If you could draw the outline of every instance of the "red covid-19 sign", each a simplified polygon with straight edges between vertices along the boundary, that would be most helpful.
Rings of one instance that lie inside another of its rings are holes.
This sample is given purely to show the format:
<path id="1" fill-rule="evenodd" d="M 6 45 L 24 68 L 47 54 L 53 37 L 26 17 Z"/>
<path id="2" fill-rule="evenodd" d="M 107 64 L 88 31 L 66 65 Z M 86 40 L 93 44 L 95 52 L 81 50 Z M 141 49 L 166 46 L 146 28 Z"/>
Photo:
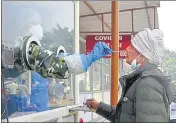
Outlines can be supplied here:
<path id="1" fill-rule="evenodd" d="M 93 49 L 93 48 L 98 41 L 100 41 L 106 43 L 111 49 L 112 45 L 111 40 L 111 35 L 87 35 L 86 38 L 86 54 L 89 54 Z M 131 45 L 131 35 L 120 35 L 119 38 L 119 58 L 125 58 L 126 54 L 126 48 Z M 109 55 L 104 58 L 111 58 L 111 55 Z"/>

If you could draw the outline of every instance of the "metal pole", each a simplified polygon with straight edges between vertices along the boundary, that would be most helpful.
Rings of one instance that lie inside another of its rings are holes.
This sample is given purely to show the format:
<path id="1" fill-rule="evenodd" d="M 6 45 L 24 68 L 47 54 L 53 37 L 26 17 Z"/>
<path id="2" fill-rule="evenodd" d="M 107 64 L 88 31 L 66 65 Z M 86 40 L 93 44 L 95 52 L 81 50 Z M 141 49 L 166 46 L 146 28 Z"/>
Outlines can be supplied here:
<path id="1" fill-rule="evenodd" d="M 74 21 L 75 25 L 74 28 L 75 32 L 74 37 L 75 35 L 74 44 L 74 51 L 75 53 L 79 53 L 79 48 L 80 50 L 79 43 L 79 1 L 75 1 L 75 5 L 74 3 L 75 7 L 74 6 L 75 15 L 75 20 L 74 18 L 75 23 Z M 79 75 L 75 75 L 75 90 L 76 88 L 75 93 L 75 103 L 76 105 L 79 104 L 79 84 L 78 79 L 79 81 Z"/>
<path id="2" fill-rule="evenodd" d="M 102 96 L 102 101 L 104 101 L 104 93 L 105 87 L 104 89 L 105 82 L 104 75 L 105 77 L 104 72 L 104 65 L 105 67 L 104 63 L 104 59 L 102 59 L 101 68 L 101 82 Z"/>
<path id="3" fill-rule="evenodd" d="M 111 68 L 111 103 L 114 107 L 115 106 L 117 105 L 118 97 L 118 75 L 119 77 L 118 68 L 119 54 L 118 52 L 114 52 L 112 53 Z M 119 28 L 118 23 L 119 25 L 118 16 L 119 16 L 118 3 L 117 1 L 112 1 L 112 12 L 111 19 L 112 23 L 111 21 L 112 37 L 112 50 L 117 51 L 119 50 Z"/>
<path id="4" fill-rule="evenodd" d="M 80 48 L 79 45 L 79 1 L 74 1 L 74 31 L 75 29 L 74 34 L 74 51 L 75 53 L 79 53 Z M 78 105 L 79 105 L 79 75 L 75 75 L 74 78 L 74 82 L 73 80 L 74 84 L 74 90 L 75 88 L 74 92 L 75 104 Z M 75 116 L 75 122 L 78 122 L 78 112 Z"/>
<path id="5" fill-rule="evenodd" d="M 156 27 L 156 20 L 155 22 L 156 18 L 156 14 L 155 16 L 156 12 L 156 7 L 154 7 L 154 30 Z"/>
<path id="6" fill-rule="evenodd" d="M 94 72 L 95 63 L 93 63 L 92 66 L 92 76 L 91 87 L 92 91 L 91 89 L 92 95 L 92 99 L 94 96 L 94 82 L 95 78 L 94 80 L 95 76 L 94 77 L 95 72 L 94 74 L 95 70 Z M 93 113 L 91 113 L 91 120 L 93 120 Z"/>

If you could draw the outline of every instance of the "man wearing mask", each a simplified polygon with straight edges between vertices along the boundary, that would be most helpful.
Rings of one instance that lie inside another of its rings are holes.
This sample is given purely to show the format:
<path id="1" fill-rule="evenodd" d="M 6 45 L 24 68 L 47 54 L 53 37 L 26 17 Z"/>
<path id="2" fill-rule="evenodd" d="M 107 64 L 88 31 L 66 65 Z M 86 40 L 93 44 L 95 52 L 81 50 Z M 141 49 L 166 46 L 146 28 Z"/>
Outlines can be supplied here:
<path id="1" fill-rule="evenodd" d="M 132 73 L 124 76 L 119 79 L 122 90 L 122 94 L 120 99 L 116 107 L 111 106 L 113 105 L 108 105 L 102 102 L 99 102 L 94 99 L 87 99 L 87 103 L 90 108 L 96 110 L 96 113 L 113 122 L 169 122 L 169 106 L 173 99 L 173 90 L 170 78 L 165 77 L 158 67 L 161 62 L 162 54 L 163 49 L 164 51 L 163 37 L 163 33 L 159 29 L 155 29 L 151 30 L 152 29 L 145 28 L 137 34 L 134 37 L 131 41 L 132 45 L 127 48 L 127 53 L 126 62 L 131 65 Z"/>

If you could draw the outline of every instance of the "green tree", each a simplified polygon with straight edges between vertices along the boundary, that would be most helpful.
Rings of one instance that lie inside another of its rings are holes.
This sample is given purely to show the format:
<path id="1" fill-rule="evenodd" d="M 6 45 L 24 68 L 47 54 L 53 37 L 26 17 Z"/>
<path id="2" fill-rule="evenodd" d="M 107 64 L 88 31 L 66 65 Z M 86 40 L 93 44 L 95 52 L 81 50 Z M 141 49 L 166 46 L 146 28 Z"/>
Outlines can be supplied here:
<path id="1" fill-rule="evenodd" d="M 176 81 L 176 52 L 175 51 L 165 50 L 164 53 L 163 61 L 162 68 L 165 74 L 171 76 L 174 81 Z"/>
<path id="2" fill-rule="evenodd" d="M 62 28 L 57 24 L 55 29 L 54 27 L 51 32 L 45 32 L 43 38 L 41 42 L 42 42 L 42 46 L 47 49 L 52 50 L 54 49 L 52 48 L 55 48 L 61 45 L 65 47 L 66 51 L 69 53 L 73 53 L 72 50 L 73 49 L 72 45 L 73 47 L 74 33 L 73 34 L 74 30 L 68 31 L 70 30 L 66 27 Z"/>

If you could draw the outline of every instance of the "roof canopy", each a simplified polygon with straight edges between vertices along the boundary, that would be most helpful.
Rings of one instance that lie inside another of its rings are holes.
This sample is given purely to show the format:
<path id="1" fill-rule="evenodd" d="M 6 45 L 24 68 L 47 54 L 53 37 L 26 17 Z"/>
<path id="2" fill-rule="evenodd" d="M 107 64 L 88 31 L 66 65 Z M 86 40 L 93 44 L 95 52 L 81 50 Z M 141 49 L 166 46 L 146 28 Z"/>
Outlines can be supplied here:
<path id="1" fill-rule="evenodd" d="M 159 1 L 119 1 L 119 29 L 120 33 L 126 33 L 135 34 L 133 33 L 138 32 L 142 29 L 147 27 L 152 29 L 155 28 L 159 28 L 158 21 L 157 7 L 161 6 Z M 85 35 L 90 34 L 110 34 L 111 32 L 111 2 L 113 1 L 80 1 L 80 36 L 84 37 Z"/>

